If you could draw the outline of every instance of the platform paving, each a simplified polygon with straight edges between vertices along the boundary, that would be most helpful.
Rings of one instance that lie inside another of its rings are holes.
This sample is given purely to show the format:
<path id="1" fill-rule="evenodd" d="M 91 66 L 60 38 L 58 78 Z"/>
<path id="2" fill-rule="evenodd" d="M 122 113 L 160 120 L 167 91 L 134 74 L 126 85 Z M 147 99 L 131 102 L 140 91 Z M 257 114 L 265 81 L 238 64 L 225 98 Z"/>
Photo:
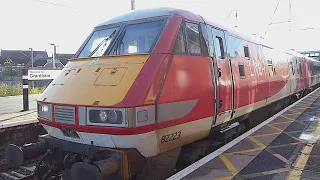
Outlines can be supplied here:
<path id="1" fill-rule="evenodd" d="M 23 100 L 22 96 L 18 96 L 0 97 L 0 129 L 16 125 L 29 123 L 36 122 L 36 115 L 37 117 L 36 108 L 36 100 L 40 95 L 38 94 L 34 94 L 36 95 L 29 95 L 29 111 L 26 111 L 22 112 L 23 106 Z"/>
<path id="2" fill-rule="evenodd" d="M 320 88 L 312 94 L 298 103 L 275 119 L 242 140 L 216 157 L 182 178 L 190 180 L 192 179 L 211 180 L 213 179 L 222 180 L 232 179 L 237 180 L 243 179 L 258 180 L 306 179 L 320 179 L 320 142 L 319 138 L 320 134 Z"/>

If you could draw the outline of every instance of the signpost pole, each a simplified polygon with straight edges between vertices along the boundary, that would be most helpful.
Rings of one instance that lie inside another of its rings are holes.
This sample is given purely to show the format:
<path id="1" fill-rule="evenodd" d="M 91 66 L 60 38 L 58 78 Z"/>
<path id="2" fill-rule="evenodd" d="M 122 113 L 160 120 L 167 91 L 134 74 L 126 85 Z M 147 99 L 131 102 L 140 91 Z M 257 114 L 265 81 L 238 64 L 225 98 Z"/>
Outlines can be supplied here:
<path id="1" fill-rule="evenodd" d="M 29 105 L 28 90 L 28 83 L 29 85 L 28 78 L 28 68 L 24 68 L 26 69 L 23 69 L 23 73 L 22 80 L 23 86 L 22 84 L 23 88 L 23 111 L 28 111 L 29 109 Z"/>

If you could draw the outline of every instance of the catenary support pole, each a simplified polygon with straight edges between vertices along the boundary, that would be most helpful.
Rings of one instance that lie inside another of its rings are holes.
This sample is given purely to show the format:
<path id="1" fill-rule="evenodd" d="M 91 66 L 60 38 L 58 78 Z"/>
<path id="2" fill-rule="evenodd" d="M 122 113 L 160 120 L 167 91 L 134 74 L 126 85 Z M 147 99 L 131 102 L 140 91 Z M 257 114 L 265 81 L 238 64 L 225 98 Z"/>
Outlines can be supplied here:
<path id="1" fill-rule="evenodd" d="M 22 82 L 23 86 L 22 84 L 23 88 L 22 86 L 23 90 L 23 110 L 21 111 L 28 111 L 29 109 L 29 104 L 28 89 L 29 82 L 28 79 L 28 68 L 26 68 L 24 69 L 23 70 Z"/>
<path id="2" fill-rule="evenodd" d="M 135 0 L 131 0 L 131 10 L 135 10 Z"/>

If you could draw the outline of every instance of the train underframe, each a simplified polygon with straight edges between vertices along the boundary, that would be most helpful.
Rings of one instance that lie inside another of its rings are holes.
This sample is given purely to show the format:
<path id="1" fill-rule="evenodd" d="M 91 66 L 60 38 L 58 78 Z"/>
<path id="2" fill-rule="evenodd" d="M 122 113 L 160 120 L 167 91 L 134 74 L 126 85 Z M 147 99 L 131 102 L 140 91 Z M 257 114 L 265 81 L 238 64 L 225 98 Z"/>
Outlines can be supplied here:
<path id="1" fill-rule="evenodd" d="M 292 95 L 267 106 L 235 119 L 225 124 L 213 128 L 209 136 L 205 138 L 159 155 L 149 158 L 144 158 L 136 149 L 116 149 L 104 148 L 57 139 L 47 135 L 40 136 L 37 143 L 26 144 L 21 147 L 14 145 L 9 145 L 6 150 L 5 155 L 10 166 L 15 167 L 19 166 L 26 160 L 38 157 L 35 172 L 35 179 L 75 179 L 79 180 L 90 179 L 96 180 L 109 179 L 121 180 L 134 179 L 151 179 L 155 180 L 168 178 L 167 177 L 191 164 L 255 126 L 272 116 L 319 86 L 319 84 L 313 87 Z"/>

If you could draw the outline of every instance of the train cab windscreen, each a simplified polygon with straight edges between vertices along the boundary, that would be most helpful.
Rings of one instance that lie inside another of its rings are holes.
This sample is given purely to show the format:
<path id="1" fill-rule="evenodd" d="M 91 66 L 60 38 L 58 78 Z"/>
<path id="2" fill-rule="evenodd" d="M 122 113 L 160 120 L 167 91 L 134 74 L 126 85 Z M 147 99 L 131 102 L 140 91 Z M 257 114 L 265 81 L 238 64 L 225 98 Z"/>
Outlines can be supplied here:
<path id="1" fill-rule="evenodd" d="M 163 19 L 158 21 L 146 22 L 142 23 L 130 24 L 127 25 L 119 32 L 120 27 L 98 30 L 94 32 L 80 53 L 78 57 L 80 58 L 91 57 L 97 57 L 105 55 L 106 52 L 110 52 L 107 55 L 113 56 L 118 55 L 139 54 L 143 54 L 150 53 L 158 40 L 164 26 L 165 22 Z M 109 51 L 107 51 L 109 47 L 113 48 Z"/>
<path id="2" fill-rule="evenodd" d="M 110 44 L 113 38 L 113 35 L 118 31 L 119 27 L 115 27 L 117 28 L 112 28 L 100 30 L 94 32 L 89 40 L 85 46 L 82 50 L 78 57 L 80 58 L 89 57 L 93 57 L 102 56 L 105 51 Z"/>

